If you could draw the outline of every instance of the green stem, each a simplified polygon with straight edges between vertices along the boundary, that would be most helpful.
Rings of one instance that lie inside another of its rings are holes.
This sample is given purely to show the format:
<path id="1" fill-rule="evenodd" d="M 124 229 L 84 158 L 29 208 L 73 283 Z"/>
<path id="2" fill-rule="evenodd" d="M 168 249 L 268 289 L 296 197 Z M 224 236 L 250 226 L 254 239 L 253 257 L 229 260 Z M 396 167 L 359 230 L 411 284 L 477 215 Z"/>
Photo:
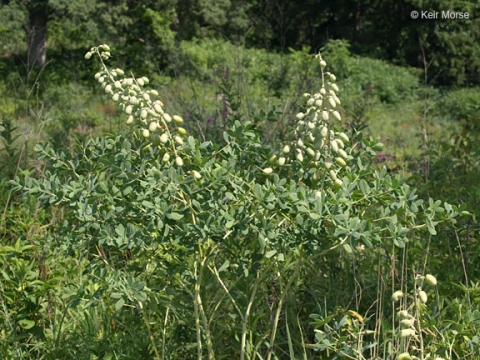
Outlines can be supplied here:
<path id="1" fill-rule="evenodd" d="M 143 306 L 142 302 L 139 302 L 139 306 L 141 310 L 143 319 L 147 329 L 148 335 L 154 351 L 155 352 L 155 356 L 157 360 L 161 360 L 161 358 L 156 345 L 155 341 L 146 312 Z"/>
<path id="2" fill-rule="evenodd" d="M 242 330 L 241 349 L 240 360 L 244 360 L 245 357 L 246 345 L 247 325 L 252 305 L 253 305 L 254 300 L 258 286 L 259 281 L 259 277 L 257 277 L 254 286 L 245 314 L 243 317 Z"/>
<path id="3" fill-rule="evenodd" d="M 196 306 L 195 312 L 195 316 L 197 328 L 197 340 L 199 339 L 200 325 L 200 317 L 203 324 L 205 334 L 208 356 L 208 360 L 213 360 L 215 359 L 212 340 L 208 322 L 207 317 L 204 310 L 200 293 L 200 286 L 203 276 L 203 272 L 207 258 L 207 256 L 205 256 L 200 263 L 199 273 L 197 281 L 195 285 L 195 299 L 194 303 Z M 199 359 L 201 359 L 201 345 L 199 348 Z"/>
<path id="4" fill-rule="evenodd" d="M 287 294 L 289 293 L 290 289 L 297 277 L 302 265 L 302 254 L 303 250 L 301 247 L 300 252 L 299 259 L 297 263 L 296 267 L 285 288 L 281 290 L 281 295 L 275 316 L 274 322 L 272 326 L 272 333 L 270 339 L 269 349 L 268 353 L 267 360 L 271 360 L 273 346 L 274 346 L 277 329 L 280 316 L 284 300 Z M 277 275 L 279 279 L 281 279 L 281 275 L 279 271 L 277 271 Z"/>

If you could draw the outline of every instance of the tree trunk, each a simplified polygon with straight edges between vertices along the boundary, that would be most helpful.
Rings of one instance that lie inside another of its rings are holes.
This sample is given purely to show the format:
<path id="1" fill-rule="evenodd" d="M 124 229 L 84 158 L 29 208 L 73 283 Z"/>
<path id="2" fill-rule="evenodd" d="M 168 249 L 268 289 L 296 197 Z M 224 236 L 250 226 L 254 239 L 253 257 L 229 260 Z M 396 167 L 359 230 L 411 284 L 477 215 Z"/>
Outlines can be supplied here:
<path id="1" fill-rule="evenodd" d="M 41 68 L 45 67 L 46 59 L 46 40 L 48 15 L 46 6 L 48 1 L 43 0 L 41 1 L 33 1 L 32 6 L 29 10 L 28 39 L 28 62 L 30 69 L 36 64 Z"/>

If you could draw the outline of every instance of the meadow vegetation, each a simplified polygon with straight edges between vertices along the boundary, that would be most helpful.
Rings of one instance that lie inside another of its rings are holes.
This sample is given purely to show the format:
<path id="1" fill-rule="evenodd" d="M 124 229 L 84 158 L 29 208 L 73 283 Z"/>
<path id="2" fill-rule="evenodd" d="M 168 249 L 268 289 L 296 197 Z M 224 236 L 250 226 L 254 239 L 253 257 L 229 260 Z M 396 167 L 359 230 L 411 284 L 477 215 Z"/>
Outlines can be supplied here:
<path id="1" fill-rule="evenodd" d="M 348 40 L 328 41 L 316 56 L 310 46 L 278 52 L 208 37 L 177 40 L 157 12 L 146 12 L 142 18 L 162 41 L 163 62 L 143 61 L 120 46 L 104 44 L 86 51 L 84 45 L 63 54 L 60 45 L 51 49 L 52 64 L 42 70 L 26 65 L 17 54 L 1 60 L 0 177 L 0 274 L 0 354 L 6 359 L 478 359 L 480 355 L 480 250 L 479 246 L 480 185 L 480 89 L 474 86 L 437 86 L 431 83 L 428 62 L 423 70 L 355 54 Z"/>

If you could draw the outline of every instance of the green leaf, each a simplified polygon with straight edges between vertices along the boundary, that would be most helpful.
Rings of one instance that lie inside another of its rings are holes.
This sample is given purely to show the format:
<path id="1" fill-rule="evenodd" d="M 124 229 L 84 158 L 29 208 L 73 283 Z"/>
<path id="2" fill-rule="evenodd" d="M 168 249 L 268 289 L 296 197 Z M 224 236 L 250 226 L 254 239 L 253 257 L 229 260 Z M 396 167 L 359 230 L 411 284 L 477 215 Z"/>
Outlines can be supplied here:
<path id="1" fill-rule="evenodd" d="M 122 298 L 121 298 L 115 303 L 115 307 L 116 311 L 118 311 L 124 306 L 125 302 L 126 301 Z"/>
<path id="2" fill-rule="evenodd" d="M 265 255 L 266 258 L 270 258 L 276 254 L 277 252 L 277 250 L 272 250 L 268 251 Z"/>
<path id="3" fill-rule="evenodd" d="M 220 272 L 224 271 L 229 268 L 230 263 L 229 262 L 227 259 L 223 264 L 218 270 L 218 272 Z"/>
<path id="4" fill-rule="evenodd" d="M 169 219 L 177 221 L 183 218 L 184 216 L 182 214 L 174 212 L 166 214 L 166 217 Z"/>
<path id="5" fill-rule="evenodd" d="M 30 329 L 35 325 L 35 321 L 26 319 L 23 319 L 19 321 L 19 325 L 24 329 Z"/>
<path id="6" fill-rule="evenodd" d="M 359 183 L 359 185 L 361 192 L 365 195 L 366 195 L 370 192 L 370 188 L 367 182 L 363 179 L 361 179 Z"/>
<path id="7" fill-rule="evenodd" d="M 353 252 L 351 246 L 348 244 L 343 244 L 342 246 L 344 250 L 348 253 L 352 253 Z"/>

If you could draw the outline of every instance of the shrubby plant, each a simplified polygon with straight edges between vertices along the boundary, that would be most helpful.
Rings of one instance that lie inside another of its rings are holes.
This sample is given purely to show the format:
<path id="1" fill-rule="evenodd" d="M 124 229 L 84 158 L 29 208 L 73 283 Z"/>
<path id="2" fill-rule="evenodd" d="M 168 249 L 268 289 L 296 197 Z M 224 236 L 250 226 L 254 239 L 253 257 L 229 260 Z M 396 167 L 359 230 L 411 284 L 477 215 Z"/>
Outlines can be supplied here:
<path id="1" fill-rule="evenodd" d="M 108 67 L 106 62 L 111 56 L 108 44 L 90 49 L 85 58 L 99 57 L 101 69 L 94 78 L 125 114 L 126 122 L 133 129 L 120 134 L 86 140 L 70 152 L 57 151 L 48 144 L 38 144 L 35 149 L 47 166 L 44 178 L 18 177 L 13 182 L 16 190 L 37 197 L 43 205 L 65 208 L 65 215 L 51 242 L 68 247 L 71 254 L 86 260 L 81 282 L 69 286 L 65 299 L 76 299 L 67 306 L 86 308 L 103 304 L 117 317 L 138 314 L 148 339 L 150 356 L 157 358 L 231 358 L 250 359 L 313 358 L 326 348 L 315 323 L 310 324 L 309 316 L 320 304 L 306 292 L 310 276 L 320 276 L 325 256 L 339 257 L 396 254 L 415 242 L 436 234 L 435 226 L 440 222 L 455 225 L 455 219 L 464 209 L 430 199 L 425 202 L 399 176 L 390 176 L 385 169 L 377 172 L 365 166 L 359 154 L 365 152 L 374 154 L 382 145 L 345 130 L 339 108 L 339 91 L 334 74 L 325 72 L 326 62 L 318 55 L 323 80 L 318 93 L 305 94 L 305 108 L 297 114 L 293 141 L 273 147 L 263 144 L 259 131 L 253 124 L 240 118 L 233 118 L 220 143 L 202 142 L 188 135 L 182 116 L 169 114 L 157 91 L 147 88 L 149 78 L 129 76 L 121 69 Z M 342 347 L 348 340 L 342 336 L 328 340 Z M 351 356 L 362 359 L 368 348 L 358 348 Z M 346 353 L 328 345 L 328 349 L 339 356 Z M 341 320 L 334 328 L 339 331 L 348 320 Z M 395 356 L 404 348 L 395 347 L 389 356 Z M 195 352 L 186 344 L 194 344 Z"/>

